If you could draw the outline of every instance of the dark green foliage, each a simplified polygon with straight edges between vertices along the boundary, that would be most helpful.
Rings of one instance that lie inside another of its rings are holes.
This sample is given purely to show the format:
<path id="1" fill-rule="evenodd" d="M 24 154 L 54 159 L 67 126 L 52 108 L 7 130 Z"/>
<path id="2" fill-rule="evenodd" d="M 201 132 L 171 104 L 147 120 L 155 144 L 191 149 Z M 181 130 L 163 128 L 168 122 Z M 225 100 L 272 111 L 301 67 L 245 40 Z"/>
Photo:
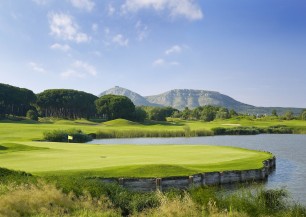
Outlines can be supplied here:
<path id="1" fill-rule="evenodd" d="M 133 115 L 135 111 L 135 106 L 131 100 L 127 97 L 126 96 L 112 95 L 104 95 L 95 101 L 96 108 L 97 110 L 97 114 L 101 117 L 105 118 L 107 120 L 112 120 L 120 118 L 131 120 L 133 119 Z"/>
<path id="2" fill-rule="evenodd" d="M 227 132 L 227 128 L 221 127 L 218 127 L 210 129 L 213 131 L 214 135 L 228 135 L 226 134 Z"/>
<path id="3" fill-rule="evenodd" d="M 292 134 L 293 132 L 294 131 L 290 128 L 284 125 L 278 125 L 274 126 L 271 126 L 265 129 L 265 133 L 274 134 Z"/>
<path id="4" fill-rule="evenodd" d="M 271 126 L 267 128 L 251 127 L 238 127 L 228 128 L 220 127 L 212 128 L 214 135 L 255 135 L 263 133 L 276 134 L 291 134 L 293 133 L 292 129 L 286 126 L 280 125 L 276 125 L 278 126 Z"/>
<path id="5" fill-rule="evenodd" d="M 178 110 L 170 107 L 146 107 L 146 110 L 148 114 L 148 118 L 149 120 L 160 121 L 166 121 L 166 118 L 171 116 L 175 113 L 173 112 L 178 112 Z"/>
<path id="6" fill-rule="evenodd" d="M 52 117 L 72 119 L 94 117 L 96 113 L 95 105 L 94 102 L 98 97 L 88 93 L 80 91 L 75 90 L 63 89 L 50 89 L 43 92 L 37 95 L 37 105 L 41 116 L 46 117 Z"/>
<path id="7" fill-rule="evenodd" d="M 133 115 L 133 121 L 142 122 L 144 122 L 147 117 L 147 112 L 141 107 L 136 107 L 134 112 Z"/>
<path id="8" fill-rule="evenodd" d="M 1 168 L 0 166 L 0 183 L 6 184 L 15 183 L 32 183 L 36 181 L 36 179 L 32 174 L 21 171 L 10 170 L 5 168 Z"/>
<path id="9" fill-rule="evenodd" d="M 304 109 L 301 113 L 300 118 L 301 116 L 301 120 L 306 120 L 306 109 Z"/>
<path id="10" fill-rule="evenodd" d="M 38 120 L 38 115 L 37 111 L 32 110 L 28 110 L 26 114 L 26 117 L 30 119 L 31 120 L 39 121 Z"/>
<path id="11" fill-rule="evenodd" d="M 191 110 L 187 107 L 181 112 L 177 112 L 171 117 L 177 117 L 181 118 L 185 120 L 201 120 L 207 122 L 214 121 L 212 120 L 219 119 L 227 119 L 231 117 L 232 116 L 236 116 L 237 113 L 233 110 L 232 109 L 230 114 L 227 108 L 216 106 L 207 105 L 205 106 L 201 106 Z"/>
<path id="12" fill-rule="evenodd" d="M 31 104 L 35 102 L 36 98 L 36 95 L 30 90 L 24 88 L 20 88 L 5 84 L 0 84 L 0 117 L 7 115 L 25 116 L 27 111 L 31 108 Z"/>
<path id="13" fill-rule="evenodd" d="M 283 118 L 286 120 L 292 120 L 294 118 L 293 113 L 292 111 L 288 111 L 284 114 Z"/>
<path id="14" fill-rule="evenodd" d="M 278 115 L 276 109 L 273 109 L 271 113 L 271 115 L 277 117 Z"/>
<path id="15" fill-rule="evenodd" d="M 18 171 L 10 170 L 5 168 L 1 168 L 0 166 L 0 177 L 2 177 L 12 175 L 20 175 L 25 176 L 23 175 L 29 176 L 33 176 L 30 174 L 22 171 Z"/>
<path id="16" fill-rule="evenodd" d="M 45 132 L 44 135 L 44 140 L 45 140 L 53 142 L 68 142 L 68 138 L 68 135 L 73 137 L 73 140 L 69 142 L 76 143 L 84 143 L 92 140 L 92 137 L 82 132 L 81 130 L 72 129 L 70 130 L 56 130 L 49 132 Z"/>
<path id="17" fill-rule="evenodd" d="M 232 108 L 229 112 L 230 117 L 234 117 L 238 116 L 238 113 L 233 109 Z"/>
<path id="18" fill-rule="evenodd" d="M 230 118 L 230 116 L 229 112 L 227 108 L 221 108 L 217 111 L 216 116 L 216 118 L 219 119 L 226 119 Z"/>
<path id="19" fill-rule="evenodd" d="M 254 127 L 240 127 L 226 128 L 219 127 L 215 128 L 212 128 L 212 130 L 214 133 L 214 135 L 256 135 L 264 132 L 263 129 L 258 128 Z"/>

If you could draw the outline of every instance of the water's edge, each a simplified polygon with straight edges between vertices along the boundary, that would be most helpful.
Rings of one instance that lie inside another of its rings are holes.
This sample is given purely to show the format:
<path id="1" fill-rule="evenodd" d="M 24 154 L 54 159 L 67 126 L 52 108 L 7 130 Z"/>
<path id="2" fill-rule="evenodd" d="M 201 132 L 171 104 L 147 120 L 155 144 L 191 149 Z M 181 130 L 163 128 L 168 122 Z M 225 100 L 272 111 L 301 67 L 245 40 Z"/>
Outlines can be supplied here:
<path id="1" fill-rule="evenodd" d="M 143 192 L 155 191 L 156 190 L 162 191 L 174 188 L 179 189 L 186 189 L 190 187 L 195 187 L 217 185 L 223 185 L 235 183 L 251 182 L 267 180 L 270 173 L 275 170 L 276 164 L 276 159 L 277 158 L 273 157 L 264 161 L 263 162 L 263 167 L 259 169 L 245 170 L 226 171 L 218 172 L 211 172 L 196 174 L 189 176 L 183 176 L 160 178 L 97 178 L 101 181 L 107 183 L 116 183 L 132 191 Z"/>

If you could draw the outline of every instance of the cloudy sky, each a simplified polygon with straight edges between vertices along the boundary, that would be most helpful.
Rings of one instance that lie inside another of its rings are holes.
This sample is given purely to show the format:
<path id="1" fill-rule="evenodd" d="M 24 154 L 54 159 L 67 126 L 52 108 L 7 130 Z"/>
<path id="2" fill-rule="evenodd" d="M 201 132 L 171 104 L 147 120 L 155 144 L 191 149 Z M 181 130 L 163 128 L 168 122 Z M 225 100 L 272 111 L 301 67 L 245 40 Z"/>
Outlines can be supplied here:
<path id="1" fill-rule="evenodd" d="M 58 88 L 76 89 L 96 94 L 115 86 L 125 87 L 142 95 L 154 95 L 173 89 L 201 89 L 218 91 L 245 103 L 260 106 L 283 106 L 306 107 L 306 0 L 119 0 L 0 0 L 0 82 L 31 89 L 37 94 L 45 89 Z"/>

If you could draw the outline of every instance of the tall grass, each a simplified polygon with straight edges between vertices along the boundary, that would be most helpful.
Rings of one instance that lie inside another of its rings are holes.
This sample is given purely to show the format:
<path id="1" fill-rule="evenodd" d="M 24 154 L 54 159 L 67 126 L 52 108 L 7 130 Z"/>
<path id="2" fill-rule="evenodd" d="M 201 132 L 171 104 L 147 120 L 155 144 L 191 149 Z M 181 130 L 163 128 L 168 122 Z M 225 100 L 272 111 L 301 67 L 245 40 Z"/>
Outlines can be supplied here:
<path id="1" fill-rule="evenodd" d="M 211 136 L 213 135 L 212 131 L 206 130 L 187 130 L 183 129 L 173 130 L 159 130 L 151 129 L 153 130 L 141 129 L 130 129 L 116 130 L 112 129 L 114 130 L 102 130 L 98 131 L 95 135 L 97 139 L 110 138 L 131 138 L 152 137 L 186 137 L 207 136 Z"/>
<path id="2" fill-rule="evenodd" d="M 275 125 L 277 126 L 272 126 L 264 128 L 262 127 L 253 127 L 255 126 L 249 127 L 235 127 L 231 128 L 217 127 L 210 129 L 213 131 L 214 135 L 255 135 L 264 133 L 273 134 L 292 134 L 293 132 L 294 131 L 290 128 L 286 126 L 282 125 Z"/>
<path id="3" fill-rule="evenodd" d="M 9 190 L 4 194 L 0 195 L 0 216 L 8 216 L 12 217 L 27 216 L 115 216 L 121 216 L 119 210 L 114 208 L 106 197 L 94 198 L 89 194 L 85 194 L 80 197 L 75 196 L 73 193 L 65 194 L 53 185 L 43 183 L 39 183 L 37 186 L 32 184 L 28 185 L 8 186 Z"/>
<path id="4" fill-rule="evenodd" d="M 260 186 L 256 186 L 253 188 L 242 188 L 232 193 L 223 190 L 216 187 L 211 188 L 209 187 L 194 188 L 187 191 L 174 190 L 167 192 L 162 192 L 140 193 L 131 192 L 117 185 L 108 185 L 101 182 L 97 179 L 91 179 L 71 177 L 49 177 L 48 182 L 40 182 L 29 184 L 0 184 L 0 216 L 45 216 L 129 216 L 134 217 L 153 216 L 180 217 L 190 216 L 225 217 L 249 217 L 272 216 L 288 217 L 290 216 L 301 217 L 306 216 L 306 207 L 293 203 L 287 201 L 288 195 L 286 191 L 282 189 L 267 190 Z"/>
<path id="5" fill-rule="evenodd" d="M 84 143 L 92 140 L 92 137 L 84 133 L 80 130 L 74 129 L 71 129 L 67 130 L 56 130 L 44 132 L 44 140 L 50 141 L 53 142 L 68 142 L 68 135 L 73 137 L 72 138 L 71 142 L 76 143 Z"/>

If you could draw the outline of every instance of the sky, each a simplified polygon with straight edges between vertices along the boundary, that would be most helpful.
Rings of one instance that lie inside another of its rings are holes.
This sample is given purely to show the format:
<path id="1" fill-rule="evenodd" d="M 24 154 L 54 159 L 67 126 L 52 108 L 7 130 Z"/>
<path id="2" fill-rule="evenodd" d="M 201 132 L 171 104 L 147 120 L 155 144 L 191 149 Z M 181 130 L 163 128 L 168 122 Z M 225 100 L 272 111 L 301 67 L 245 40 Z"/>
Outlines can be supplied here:
<path id="1" fill-rule="evenodd" d="M 306 0 L 116 0 L 0 0 L 0 82 L 30 89 L 37 93 L 50 89 L 60 88 L 82 90 L 96 95 L 115 86 L 124 87 L 145 96 L 158 94 L 174 89 L 195 89 L 217 91 L 244 103 L 259 106 L 306 107 Z"/>

